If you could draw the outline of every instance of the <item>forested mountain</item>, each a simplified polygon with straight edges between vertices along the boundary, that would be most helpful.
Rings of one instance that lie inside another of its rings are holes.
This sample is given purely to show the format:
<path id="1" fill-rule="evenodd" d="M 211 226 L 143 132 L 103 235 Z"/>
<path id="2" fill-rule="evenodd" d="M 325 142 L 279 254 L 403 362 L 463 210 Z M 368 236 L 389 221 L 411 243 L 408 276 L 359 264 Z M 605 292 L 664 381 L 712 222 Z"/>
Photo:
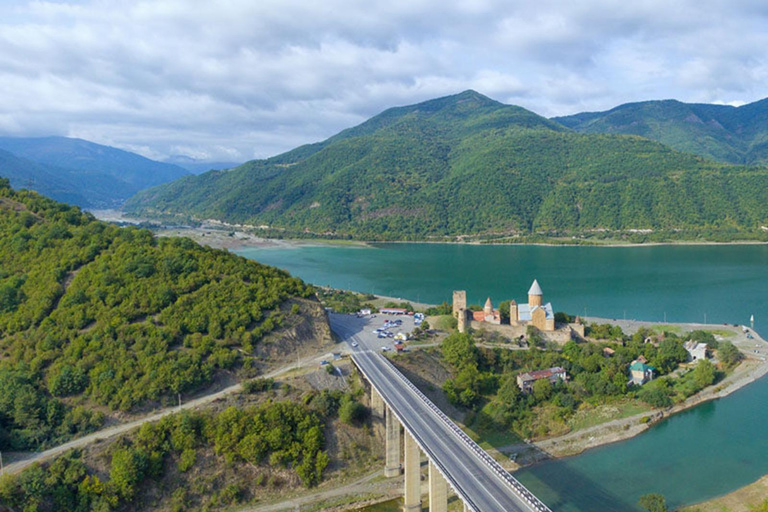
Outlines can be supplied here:
<path id="1" fill-rule="evenodd" d="M 552 119 L 581 133 L 607 133 L 640 135 L 660 142 L 678 150 L 723 162 L 735 164 L 765 164 L 768 160 L 768 98 L 760 101 L 738 107 L 708 104 L 688 104 L 673 100 L 640 102 L 622 105 L 605 112 L 583 113 Z"/>
<path id="2" fill-rule="evenodd" d="M 0 176 L 9 179 L 12 186 L 18 189 L 23 188 L 33 190 L 59 201 L 81 206 L 109 206 L 116 202 L 116 193 L 123 195 L 123 200 L 129 196 L 125 191 L 126 187 L 125 183 L 111 176 L 100 173 L 87 173 L 71 169 L 59 168 L 18 157 L 9 152 L 0 149 Z"/>
<path id="3" fill-rule="evenodd" d="M 155 239 L 149 231 L 132 228 L 119 228 L 96 220 L 75 207 L 57 203 L 30 191 L 12 191 L 6 179 L 0 179 L 0 451 L 40 448 L 100 425 L 103 415 L 94 410 L 132 411 L 135 407 L 165 401 L 176 402 L 177 395 L 205 387 L 224 371 L 250 377 L 284 351 L 294 358 L 297 344 L 330 342 L 327 321 L 309 286 L 283 272 L 222 251 L 202 247 L 187 239 Z M 279 334 L 280 344 L 273 343 Z"/>
<path id="4" fill-rule="evenodd" d="M 125 205 L 129 212 L 153 216 L 181 216 L 267 226 L 299 234 L 308 233 L 369 239 L 439 239 L 464 235 L 499 236 L 542 234 L 576 234 L 606 230 L 663 230 L 676 236 L 739 237 L 763 237 L 759 227 L 768 223 L 768 208 L 763 200 L 768 192 L 768 170 L 730 166 L 707 161 L 644 138 L 624 135 L 580 134 L 519 107 L 504 105 L 470 90 L 460 94 L 405 107 L 390 109 L 321 143 L 303 146 L 274 158 L 249 162 L 235 169 L 186 178 L 139 193 Z"/>
<path id="5" fill-rule="evenodd" d="M 119 206 L 126 199 L 140 190 L 171 181 L 189 174 L 186 170 L 174 165 L 154 161 L 133 153 L 79 139 L 60 137 L 26 138 L 0 137 L 0 177 L 8 177 L 15 188 L 25 187 L 34 190 L 58 200 L 85 207 L 110 207 Z M 20 169 L 18 161 L 12 162 L 5 152 L 11 153 L 20 160 L 25 161 L 24 167 Z"/>

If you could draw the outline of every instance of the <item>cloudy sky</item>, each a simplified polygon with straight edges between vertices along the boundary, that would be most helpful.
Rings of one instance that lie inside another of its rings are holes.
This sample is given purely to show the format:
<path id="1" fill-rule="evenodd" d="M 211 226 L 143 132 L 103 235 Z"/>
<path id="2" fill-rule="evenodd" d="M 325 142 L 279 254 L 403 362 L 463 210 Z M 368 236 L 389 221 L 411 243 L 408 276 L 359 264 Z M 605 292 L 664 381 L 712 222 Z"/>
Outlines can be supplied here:
<path id="1" fill-rule="evenodd" d="M 78 137 L 135 151 L 156 159 L 180 154 L 208 161 L 240 161 L 277 154 L 301 144 L 322 140 L 387 108 L 474 89 L 503 103 L 518 104 L 547 117 L 608 108 L 631 101 L 672 98 L 690 102 L 741 104 L 768 97 L 768 3 L 763 0 L 211 0 L 92 0 L 50 1 L 2 0 L 0 7 L 0 135 L 29 136 L 58 135 Z"/>

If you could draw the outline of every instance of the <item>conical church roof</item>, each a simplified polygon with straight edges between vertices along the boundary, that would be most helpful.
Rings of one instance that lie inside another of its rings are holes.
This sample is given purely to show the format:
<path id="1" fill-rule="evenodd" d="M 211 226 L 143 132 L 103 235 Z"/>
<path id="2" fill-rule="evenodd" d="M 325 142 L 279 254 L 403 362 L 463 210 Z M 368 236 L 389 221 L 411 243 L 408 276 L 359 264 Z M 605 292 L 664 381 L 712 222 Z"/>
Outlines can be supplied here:
<path id="1" fill-rule="evenodd" d="M 491 297 L 488 297 L 486 302 L 485 305 L 486 308 L 492 308 L 492 302 L 490 298 Z"/>
<path id="2" fill-rule="evenodd" d="M 535 279 L 531 287 L 528 292 L 528 295 L 534 295 L 543 296 L 543 293 L 541 288 L 537 280 Z"/>

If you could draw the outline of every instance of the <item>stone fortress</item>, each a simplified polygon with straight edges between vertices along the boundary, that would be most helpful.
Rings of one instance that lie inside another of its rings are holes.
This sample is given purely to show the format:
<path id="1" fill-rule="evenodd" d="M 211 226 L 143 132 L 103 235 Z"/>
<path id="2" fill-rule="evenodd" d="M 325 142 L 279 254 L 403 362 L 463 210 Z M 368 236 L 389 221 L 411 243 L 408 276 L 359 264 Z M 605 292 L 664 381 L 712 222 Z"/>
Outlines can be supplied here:
<path id="1" fill-rule="evenodd" d="M 521 337 L 526 333 L 528 326 L 533 326 L 548 338 L 554 341 L 563 342 L 574 337 L 584 337 L 584 327 L 578 318 L 574 324 L 556 326 L 553 308 L 551 302 L 543 303 L 543 291 L 535 278 L 528 292 L 528 302 L 519 304 L 514 300 L 510 300 L 509 311 L 509 325 L 501 325 L 501 314 L 499 310 L 494 308 L 490 296 L 486 301 L 482 311 L 474 311 L 467 309 L 466 290 L 457 290 L 453 292 L 453 315 L 458 319 L 458 332 L 466 332 L 468 327 L 477 328 L 487 328 L 512 337 Z"/>

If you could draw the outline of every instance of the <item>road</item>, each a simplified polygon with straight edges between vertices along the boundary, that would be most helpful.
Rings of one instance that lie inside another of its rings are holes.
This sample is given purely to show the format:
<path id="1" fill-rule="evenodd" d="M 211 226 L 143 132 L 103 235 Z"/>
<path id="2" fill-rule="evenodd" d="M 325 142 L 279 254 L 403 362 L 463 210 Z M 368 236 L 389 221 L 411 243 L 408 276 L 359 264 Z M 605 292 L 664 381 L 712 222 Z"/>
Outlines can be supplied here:
<path id="1" fill-rule="evenodd" d="M 381 340 L 371 331 L 382 323 L 385 318 L 381 315 L 376 319 L 359 319 L 353 316 L 331 314 L 330 318 L 333 331 L 349 344 L 350 350 L 356 363 L 430 459 L 435 464 L 454 490 L 472 510 L 485 512 L 498 511 L 550 511 L 442 413 L 422 394 L 381 354 L 381 347 L 392 343 L 388 340 Z M 413 319 L 406 318 L 401 328 L 407 331 Z M 523 497 L 527 497 L 531 505 Z"/>
<path id="2" fill-rule="evenodd" d="M 21 459 L 4 465 L 3 474 L 10 474 L 18 473 L 35 462 L 42 462 L 62 454 L 67 451 L 74 448 L 82 448 L 92 443 L 102 441 L 137 428 L 145 423 L 158 421 L 164 417 L 184 410 L 197 408 L 233 393 L 239 393 L 242 389 L 241 384 L 235 384 L 219 391 L 185 402 L 180 406 L 171 407 L 150 414 L 142 418 L 112 426 L 62 444 L 42 452 L 30 452 L 23 454 Z M 260 377 L 267 378 L 272 378 L 295 369 L 299 366 L 309 364 L 318 364 L 328 353 L 323 353 L 305 358 L 296 363 L 281 368 Z"/>

